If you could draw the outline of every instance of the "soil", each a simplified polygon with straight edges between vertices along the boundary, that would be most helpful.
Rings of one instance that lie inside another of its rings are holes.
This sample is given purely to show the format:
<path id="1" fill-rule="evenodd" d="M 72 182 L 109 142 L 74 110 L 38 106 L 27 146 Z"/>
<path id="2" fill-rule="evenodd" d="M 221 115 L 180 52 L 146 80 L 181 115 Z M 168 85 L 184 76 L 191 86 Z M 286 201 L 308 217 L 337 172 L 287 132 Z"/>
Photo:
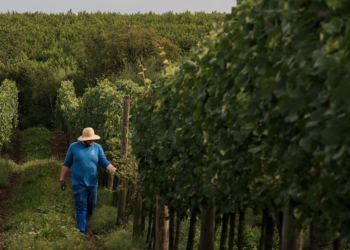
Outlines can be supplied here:
<path id="1" fill-rule="evenodd" d="M 23 149 L 21 148 L 22 138 L 20 130 L 16 130 L 13 135 L 13 136 L 15 140 L 11 142 L 5 147 L 5 151 L 7 151 L 7 148 L 11 148 L 11 150 L 10 152 L 6 152 L 10 159 L 16 163 L 17 165 L 21 165 L 23 162 Z"/>
<path id="2" fill-rule="evenodd" d="M 61 131 L 57 132 L 58 131 L 54 131 L 53 133 L 52 131 L 51 141 L 50 145 L 51 145 L 52 154 L 55 159 L 59 161 L 64 161 L 65 159 L 68 148 L 68 146 L 65 133 Z"/>

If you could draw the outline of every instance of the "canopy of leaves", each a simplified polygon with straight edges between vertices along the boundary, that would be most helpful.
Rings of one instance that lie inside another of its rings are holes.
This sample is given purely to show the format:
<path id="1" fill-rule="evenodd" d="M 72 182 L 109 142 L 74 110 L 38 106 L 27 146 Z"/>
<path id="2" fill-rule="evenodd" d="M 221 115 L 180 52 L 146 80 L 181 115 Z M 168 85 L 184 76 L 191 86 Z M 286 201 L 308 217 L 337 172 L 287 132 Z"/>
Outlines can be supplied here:
<path id="1" fill-rule="evenodd" d="M 135 110 L 133 148 L 135 154 L 140 161 L 139 170 L 143 177 L 145 193 L 162 195 L 166 203 L 187 202 L 196 196 L 198 203 L 216 203 L 222 211 L 229 211 L 236 206 L 269 207 L 271 213 L 279 211 L 290 198 L 299 204 L 294 212 L 299 220 L 314 219 L 322 231 L 330 240 L 340 235 L 347 240 L 350 234 L 347 197 L 350 193 L 349 174 L 350 139 L 346 132 L 350 129 L 350 115 L 348 107 L 349 69 L 349 7 L 346 1 L 263 0 L 259 1 L 245 1 L 228 17 L 223 29 L 214 33 L 197 46 L 178 67 L 168 68 L 168 72 L 154 84 L 149 98 L 142 99 Z"/>
<path id="2" fill-rule="evenodd" d="M 81 131 L 87 127 L 92 127 L 101 138 L 98 143 L 102 145 L 105 151 L 110 151 L 106 153 L 111 161 L 120 171 L 125 178 L 134 178 L 134 173 L 136 166 L 136 161 L 132 158 L 130 154 L 126 157 L 122 157 L 120 152 L 121 142 L 122 121 L 123 109 L 123 100 L 124 96 L 129 95 L 135 102 L 144 94 L 144 88 L 128 80 L 118 81 L 113 83 L 103 79 L 96 87 L 87 89 L 82 97 L 77 98 L 74 89 L 73 83 L 69 81 L 63 81 L 59 90 L 58 99 L 56 109 L 56 114 L 62 117 L 68 128 L 68 132 L 73 136 L 75 136 L 74 140 L 81 135 Z M 132 122 L 129 126 L 132 128 Z"/>
<path id="3" fill-rule="evenodd" d="M 12 129 L 16 127 L 18 123 L 18 91 L 14 82 L 8 80 L 4 80 L 0 86 L 0 152 L 3 145 L 10 141 L 10 136 L 12 132 Z"/>

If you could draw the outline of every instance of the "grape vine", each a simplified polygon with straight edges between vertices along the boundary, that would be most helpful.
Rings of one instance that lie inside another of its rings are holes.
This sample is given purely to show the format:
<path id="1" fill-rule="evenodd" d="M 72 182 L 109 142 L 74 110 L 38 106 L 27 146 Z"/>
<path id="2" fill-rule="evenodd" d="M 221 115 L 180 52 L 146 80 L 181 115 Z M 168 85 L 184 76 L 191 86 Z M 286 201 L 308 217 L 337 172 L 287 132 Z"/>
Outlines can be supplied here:
<path id="1" fill-rule="evenodd" d="M 350 194 L 348 180 L 350 173 L 348 169 L 350 141 L 347 134 L 350 125 L 347 93 L 349 88 L 348 55 L 348 38 L 349 34 L 348 7 L 345 1 L 267 1 L 245 1 L 239 5 L 228 18 L 222 30 L 214 32 L 197 46 L 179 65 L 168 67 L 162 77 L 153 86 L 147 97 L 138 102 L 134 110 L 133 152 L 139 161 L 139 170 L 143 178 L 144 192 L 151 196 L 162 195 L 163 203 L 175 207 L 180 211 L 189 206 L 214 204 L 222 213 L 248 207 L 259 210 L 266 207 L 271 215 L 277 220 L 277 215 L 291 199 L 297 204 L 294 211 L 298 224 L 312 219 L 331 240 L 339 236 L 345 239 L 349 236 L 348 204 L 345 198 Z"/>
<path id="2" fill-rule="evenodd" d="M 12 129 L 17 127 L 18 121 L 18 91 L 14 82 L 9 80 L 5 80 L 1 83 L 0 90 L 0 152 L 4 144 L 10 141 L 10 137 L 11 135 Z"/>
<path id="3" fill-rule="evenodd" d="M 56 115 L 61 115 L 65 123 L 68 128 L 68 132 L 74 141 L 80 136 L 83 128 L 88 127 L 94 128 L 96 134 L 100 135 L 102 139 L 97 142 L 102 145 L 113 164 L 119 169 L 121 174 L 125 177 L 132 178 L 136 167 L 136 162 L 129 153 L 128 160 L 120 156 L 121 135 L 123 107 L 123 96 L 130 95 L 135 102 L 144 94 L 144 88 L 128 80 L 120 81 L 113 83 L 103 79 L 96 87 L 87 89 L 82 97 L 77 98 L 74 89 L 73 82 L 68 81 L 62 82 L 61 86 L 58 92 L 58 96 L 56 108 Z"/>

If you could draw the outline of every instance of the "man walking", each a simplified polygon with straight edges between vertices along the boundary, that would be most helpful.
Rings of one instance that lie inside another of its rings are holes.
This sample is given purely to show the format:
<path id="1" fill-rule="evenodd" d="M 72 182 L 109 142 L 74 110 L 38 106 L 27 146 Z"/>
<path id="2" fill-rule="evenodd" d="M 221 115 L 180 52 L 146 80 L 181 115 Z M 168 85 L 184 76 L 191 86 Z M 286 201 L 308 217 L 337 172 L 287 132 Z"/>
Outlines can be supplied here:
<path id="1" fill-rule="evenodd" d="M 88 127 L 83 130 L 82 136 L 79 137 L 77 142 L 71 144 L 69 148 L 64 162 L 62 168 L 60 179 L 60 184 L 61 190 L 65 190 L 66 186 L 64 179 L 71 166 L 72 166 L 72 182 L 74 193 L 76 212 L 76 218 L 79 231 L 87 236 L 86 230 L 93 213 L 97 199 L 97 185 L 98 187 L 97 176 L 98 172 L 97 170 L 98 164 L 103 167 L 103 168 L 113 172 L 117 171 L 117 169 L 107 161 L 102 148 L 99 144 L 93 142 L 101 137 L 97 135 L 91 127 Z"/>

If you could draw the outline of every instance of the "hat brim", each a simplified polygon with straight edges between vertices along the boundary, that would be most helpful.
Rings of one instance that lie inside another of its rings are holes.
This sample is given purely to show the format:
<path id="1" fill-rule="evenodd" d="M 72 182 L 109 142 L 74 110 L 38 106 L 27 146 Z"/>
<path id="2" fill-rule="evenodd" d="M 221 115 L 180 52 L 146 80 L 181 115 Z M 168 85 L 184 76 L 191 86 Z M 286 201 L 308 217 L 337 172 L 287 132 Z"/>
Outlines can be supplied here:
<path id="1" fill-rule="evenodd" d="M 85 137 L 81 136 L 76 140 L 81 141 L 95 140 L 99 140 L 100 138 L 100 136 L 96 135 L 89 137 Z"/>

